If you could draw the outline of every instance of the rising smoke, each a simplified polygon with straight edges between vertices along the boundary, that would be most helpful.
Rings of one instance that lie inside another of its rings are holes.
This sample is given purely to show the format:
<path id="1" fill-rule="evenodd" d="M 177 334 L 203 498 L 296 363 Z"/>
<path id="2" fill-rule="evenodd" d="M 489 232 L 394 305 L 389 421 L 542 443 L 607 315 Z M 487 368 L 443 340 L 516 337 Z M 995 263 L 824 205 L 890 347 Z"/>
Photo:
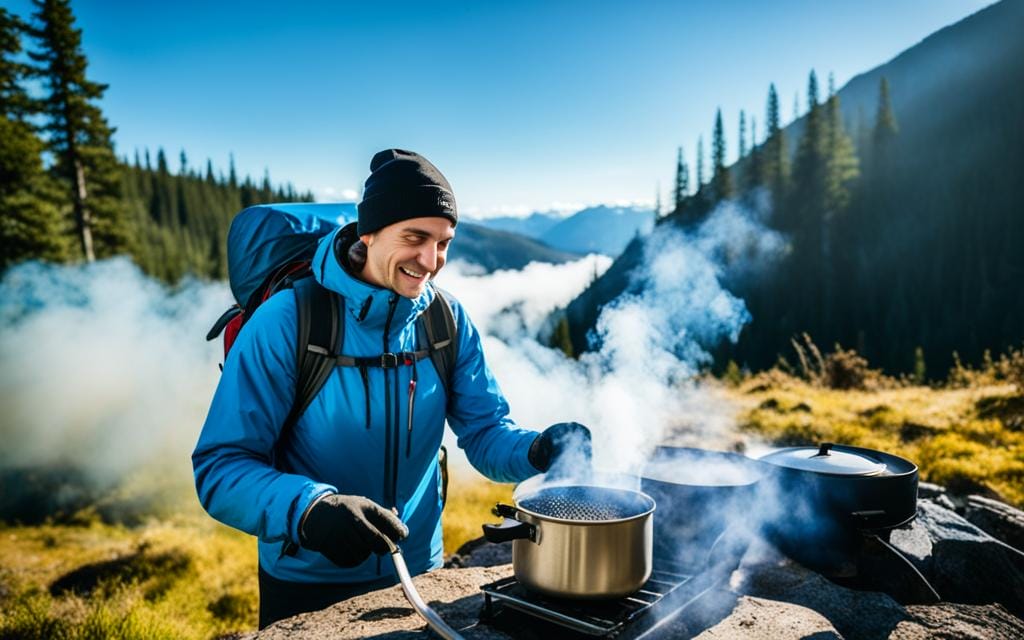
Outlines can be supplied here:
<path id="1" fill-rule="evenodd" d="M 522 270 L 481 275 L 452 263 L 437 279 L 463 303 L 482 332 L 488 361 L 510 402 L 514 418 L 524 427 L 540 430 L 553 423 L 574 420 L 592 427 L 597 466 L 614 471 L 635 470 L 647 451 L 680 424 L 698 425 L 708 436 L 731 427 L 730 411 L 698 388 L 692 377 L 709 359 L 707 347 L 722 339 L 735 339 L 749 315 L 742 301 L 728 292 L 723 283 L 757 264 L 765 264 L 784 246 L 780 238 L 760 225 L 757 214 L 730 203 L 719 206 L 700 227 L 688 233 L 662 224 L 647 240 L 642 268 L 636 274 L 639 293 L 623 297 L 602 312 L 594 339 L 599 349 L 575 361 L 535 340 L 550 313 L 566 304 L 612 263 L 607 257 L 592 256 L 564 265 L 531 264 Z M 226 284 L 188 281 L 170 289 L 146 276 L 125 258 L 85 265 L 58 266 L 27 263 L 9 270 L 0 283 L 0 405 L 4 409 L 0 424 L 0 469 L 70 465 L 109 485 L 139 468 L 161 463 L 187 480 L 191 472 L 190 455 L 219 377 L 220 343 L 203 340 L 208 327 L 232 301 Z"/>
<path id="2" fill-rule="evenodd" d="M 694 442 L 715 446 L 734 428 L 733 410 L 716 392 L 698 387 L 694 375 L 710 361 L 709 348 L 723 339 L 735 340 L 750 316 L 742 300 L 730 293 L 725 283 L 748 277 L 769 266 L 785 249 L 783 238 L 763 225 L 763 207 L 747 208 L 733 202 L 723 202 L 697 228 L 685 231 L 671 225 L 661 225 L 646 239 L 641 267 L 634 272 L 634 294 L 625 294 L 601 311 L 593 338 L 596 349 L 575 361 L 533 340 L 544 314 L 566 303 L 593 270 L 580 263 L 533 272 L 484 276 L 440 274 L 439 282 L 457 295 L 486 334 L 485 348 L 489 362 L 510 402 L 513 417 L 523 426 L 539 430 L 556 422 L 575 421 L 588 425 L 594 434 L 595 467 L 611 473 L 637 473 L 652 448 L 675 430 L 686 429 Z M 567 287 L 552 275 L 557 272 L 571 275 L 578 287 Z M 569 459 L 565 465 L 575 468 L 580 461 Z M 463 291 L 480 293 L 468 296 Z"/>
<path id="3" fill-rule="evenodd" d="M 146 465 L 155 465 L 182 479 L 190 474 L 189 454 L 218 376 L 218 351 L 202 339 L 209 325 L 227 305 L 227 285 L 186 282 L 171 290 L 147 277 L 125 258 L 87 265 L 60 266 L 26 263 L 9 270 L 0 284 L 0 406 L 4 407 L 0 423 L 0 469 L 6 478 L 5 499 L 13 500 L 28 477 L 35 478 L 37 493 L 60 493 L 87 500 L 91 495 L 83 483 L 95 489 L 114 486 L 121 478 Z"/>

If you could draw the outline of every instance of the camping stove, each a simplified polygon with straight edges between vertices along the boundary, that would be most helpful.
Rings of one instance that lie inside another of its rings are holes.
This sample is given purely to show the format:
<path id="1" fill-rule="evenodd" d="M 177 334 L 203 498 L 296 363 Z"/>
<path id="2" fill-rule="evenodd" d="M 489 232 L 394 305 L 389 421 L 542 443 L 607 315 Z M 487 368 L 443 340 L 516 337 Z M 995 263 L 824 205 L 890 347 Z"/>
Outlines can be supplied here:
<path id="1" fill-rule="evenodd" d="M 739 561 L 712 564 L 700 572 L 691 574 L 684 566 L 655 555 L 651 578 L 636 593 L 613 600 L 588 601 L 553 598 L 528 590 L 512 576 L 481 587 L 485 602 L 481 615 L 482 623 L 518 636 L 544 638 L 552 637 L 575 638 L 609 637 L 639 639 L 655 632 L 659 626 L 684 614 L 686 609 L 727 578 Z"/>

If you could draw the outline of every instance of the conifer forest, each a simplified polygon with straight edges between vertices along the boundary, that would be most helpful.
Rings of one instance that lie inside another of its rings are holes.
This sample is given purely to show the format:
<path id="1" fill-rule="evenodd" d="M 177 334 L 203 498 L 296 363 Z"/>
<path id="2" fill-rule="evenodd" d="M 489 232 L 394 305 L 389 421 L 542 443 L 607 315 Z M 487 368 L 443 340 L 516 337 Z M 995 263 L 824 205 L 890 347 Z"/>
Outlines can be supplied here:
<path id="1" fill-rule="evenodd" d="M 781 264 L 728 284 L 745 302 L 753 319 L 736 344 L 716 345 L 716 363 L 733 360 L 752 371 L 772 367 L 789 349 L 793 337 L 808 333 L 819 345 L 851 347 L 891 373 L 910 372 L 924 363 L 938 377 L 956 362 L 980 364 L 987 356 L 1019 345 L 1024 337 L 1024 182 L 1024 83 L 1024 52 L 1018 38 L 1007 33 L 973 45 L 972 67 L 927 68 L 920 60 L 905 61 L 898 80 L 886 75 L 901 58 L 852 80 L 841 92 L 811 71 L 792 120 L 784 125 L 783 105 L 774 85 L 769 86 L 763 115 L 741 111 L 738 123 L 725 122 L 721 109 L 710 119 L 710 136 L 696 140 L 694 160 L 679 146 L 672 200 L 659 223 L 694 228 L 722 201 L 769 204 L 768 226 L 786 235 L 790 247 Z M 232 214 L 257 202 L 312 200 L 312 195 L 262 178 L 236 176 L 233 159 L 225 171 L 210 160 L 189 158 L 185 150 L 143 149 L 118 157 L 111 138 L 115 130 L 98 105 L 108 86 L 91 78 L 69 0 L 36 0 L 32 15 L 20 17 L 0 7 L 0 269 L 28 259 L 75 263 L 127 253 L 145 272 L 171 284 L 187 274 L 220 280 L 226 276 L 225 237 Z M 574 354 L 591 348 L 588 336 L 600 308 L 624 290 L 623 277 L 640 248 L 632 246 L 618 263 L 569 307 L 567 317 Z M 950 44 L 924 42 L 917 57 L 936 60 Z M 738 161 L 726 165 L 730 144 L 738 151 Z M 842 103 L 847 91 L 857 95 L 856 106 Z"/>
<path id="2" fill-rule="evenodd" d="M 237 176 L 232 158 L 226 174 L 209 160 L 195 165 L 182 149 L 172 161 L 163 149 L 136 151 L 131 159 L 116 156 L 112 140 L 114 129 L 97 104 L 108 87 L 88 78 L 88 63 L 68 0 L 34 1 L 35 13 L 22 19 L 0 6 L 0 247 L 0 270 L 29 258 L 60 262 L 89 261 L 127 253 L 146 272 L 171 284 L 187 274 L 216 280 L 226 277 L 225 241 L 231 217 L 242 208 L 256 203 L 282 201 L 312 201 L 312 195 L 297 193 L 291 185 L 274 185 L 266 174 L 260 179 Z M 41 87 L 39 92 L 29 92 L 29 85 Z"/>
<path id="3" fill-rule="evenodd" d="M 696 141 L 694 163 L 681 145 L 676 156 L 674 198 L 659 223 L 695 230 L 722 201 L 731 201 L 748 210 L 767 210 L 766 225 L 787 238 L 786 254 L 774 264 L 732 279 L 728 287 L 744 300 L 752 318 L 735 344 L 710 345 L 719 369 L 730 361 L 752 371 L 794 364 L 793 340 L 805 334 L 820 346 L 853 349 L 890 374 L 919 374 L 925 380 L 942 379 L 953 366 L 983 366 L 1024 340 L 1024 133 L 1024 44 L 1017 30 L 1024 20 L 1021 4 L 999 3 L 954 30 L 939 32 L 885 65 L 855 78 L 839 92 L 829 76 L 826 87 L 812 69 L 792 122 L 783 127 L 780 98 L 773 83 L 767 90 L 763 120 L 741 110 L 735 139 L 728 139 L 720 110 L 711 120 L 710 170 L 705 174 L 704 136 Z M 601 307 L 634 285 L 629 274 L 640 261 L 642 246 L 635 242 L 598 281 L 571 304 L 566 313 L 575 354 L 592 347 L 594 326 Z M 736 146 L 740 160 L 727 167 L 724 161 L 727 144 Z"/>

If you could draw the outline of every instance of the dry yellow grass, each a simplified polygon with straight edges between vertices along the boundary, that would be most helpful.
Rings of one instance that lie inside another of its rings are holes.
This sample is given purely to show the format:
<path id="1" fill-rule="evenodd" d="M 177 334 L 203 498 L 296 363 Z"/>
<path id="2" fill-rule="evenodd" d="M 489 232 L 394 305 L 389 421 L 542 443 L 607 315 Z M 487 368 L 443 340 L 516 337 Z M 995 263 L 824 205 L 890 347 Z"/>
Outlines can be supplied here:
<path id="1" fill-rule="evenodd" d="M 451 470 L 451 480 L 447 504 L 442 517 L 445 553 L 450 555 L 466 542 L 482 535 L 481 526 L 485 523 L 498 521 L 497 517 L 491 514 L 491 510 L 497 502 L 511 503 L 513 485 L 495 483 L 485 479 L 474 471 L 466 468 L 453 466 Z"/>
<path id="2" fill-rule="evenodd" d="M 990 385 L 959 389 L 936 389 L 919 385 L 874 391 L 840 391 L 811 386 L 795 378 L 756 376 L 740 386 L 734 396 L 744 409 L 741 415 L 741 428 L 774 444 L 791 445 L 831 441 L 888 451 L 910 459 L 919 465 L 922 479 L 968 491 L 988 491 L 1013 504 L 1024 505 L 1024 436 L 1019 425 L 1024 409 L 1024 402 L 1012 385 Z"/>
<path id="3" fill-rule="evenodd" d="M 255 542 L 251 538 L 194 514 L 171 523 L 157 521 L 135 528 L 94 523 L 88 526 L 65 526 L 11 527 L 0 530 L 0 584 L 3 588 L 0 636 L 14 638 L 206 638 L 255 627 L 257 603 Z"/>
<path id="4" fill-rule="evenodd" d="M 137 493 L 161 495 L 159 503 L 176 506 L 173 515 L 163 511 L 135 527 L 100 524 L 94 514 L 116 512 L 101 509 L 80 520 L 85 526 L 0 527 L 0 638 L 204 638 L 256 628 L 257 600 L 255 539 L 215 523 L 197 505 L 190 489 L 163 488 L 141 491 L 147 480 L 133 477 L 128 499 Z M 761 376 L 732 389 L 716 389 L 739 407 L 739 424 L 745 434 L 778 444 L 804 444 L 827 440 L 891 451 L 919 463 L 922 479 L 972 490 L 989 490 L 1017 505 L 1024 505 L 1024 400 L 1008 385 L 983 385 L 962 389 L 906 387 L 867 392 L 826 390 L 787 376 Z M 467 467 L 453 464 L 448 503 L 442 518 L 446 554 L 481 535 L 480 525 L 497 519 L 489 512 L 496 502 L 510 502 L 513 486 L 489 482 Z M 89 592 L 50 592 L 53 584 L 60 580 L 90 587 Z M 184 491 L 179 502 L 167 497 Z"/>
<path id="5" fill-rule="evenodd" d="M 0 638 L 36 639 L 121 638 L 128 640 L 147 638 L 208 638 L 256 628 L 258 602 L 256 540 L 252 537 L 219 524 L 203 513 L 193 500 L 181 500 L 181 510 L 175 516 L 133 527 L 103 524 L 96 520 L 81 526 L 52 525 L 0 527 Z M 471 470 L 455 468 L 450 486 L 449 499 L 443 518 L 446 552 L 450 553 L 469 540 L 480 536 L 480 525 L 496 518 L 489 513 L 495 503 L 511 499 L 512 486 L 488 482 Z M 65 590 L 52 588 L 62 583 L 76 588 Z"/>

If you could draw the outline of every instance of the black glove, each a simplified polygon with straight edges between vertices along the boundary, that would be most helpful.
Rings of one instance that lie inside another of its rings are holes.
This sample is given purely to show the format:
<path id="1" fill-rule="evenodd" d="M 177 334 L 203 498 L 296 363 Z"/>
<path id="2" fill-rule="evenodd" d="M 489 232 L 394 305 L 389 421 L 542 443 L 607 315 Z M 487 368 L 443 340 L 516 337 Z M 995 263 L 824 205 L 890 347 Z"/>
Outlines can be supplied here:
<path id="1" fill-rule="evenodd" d="M 574 422 L 568 422 L 551 425 L 535 439 L 528 452 L 528 461 L 537 469 L 542 472 L 547 472 L 564 454 L 578 455 L 580 464 L 586 467 L 580 471 L 589 470 L 592 455 L 591 434 L 589 429 L 584 425 Z"/>
<path id="2" fill-rule="evenodd" d="M 301 542 L 303 547 L 314 551 L 318 551 L 338 566 L 345 567 L 355 567 L 364 561 L 373 552 L 383 554 L 389 551 L 387 540 L 397 541 L 408 536 L 408 530 L 397 515 L 365 497 L 359 496 L 333 494 L 320 499 L 307 514 L 301 528 Z"/>

